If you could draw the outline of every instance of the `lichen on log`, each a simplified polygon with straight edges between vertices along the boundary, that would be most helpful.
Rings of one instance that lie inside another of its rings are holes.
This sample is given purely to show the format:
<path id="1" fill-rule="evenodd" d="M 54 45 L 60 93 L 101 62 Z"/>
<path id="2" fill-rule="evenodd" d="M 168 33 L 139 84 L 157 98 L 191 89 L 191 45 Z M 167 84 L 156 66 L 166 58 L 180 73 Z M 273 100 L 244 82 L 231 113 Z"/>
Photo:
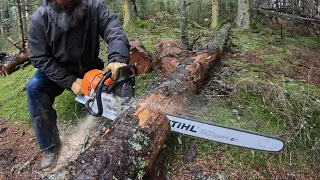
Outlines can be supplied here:
<path id="1" fill-rule="evenodd" d="M 155 159 L 165 141 L 169 134 L 169 122 L 165 114 L 155 108 L 146 106 L 140 106 L 138 109 L 132 108 L 120 116 L 111 127 L 107 130 L 105 135 L 98 139 L 81 155 L 77 158 L 75 165 L 74 179 L 125 179 L 137 177 L 141 177 L 142 178 L 148 167 Z"/>

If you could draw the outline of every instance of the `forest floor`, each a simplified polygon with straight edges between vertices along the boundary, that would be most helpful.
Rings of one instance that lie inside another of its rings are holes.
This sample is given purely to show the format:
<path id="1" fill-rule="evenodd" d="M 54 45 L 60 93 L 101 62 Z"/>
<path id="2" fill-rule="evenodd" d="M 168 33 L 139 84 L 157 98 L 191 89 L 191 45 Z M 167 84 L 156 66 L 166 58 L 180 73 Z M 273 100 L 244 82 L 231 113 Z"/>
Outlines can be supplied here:
<path id="1" fill-rule="evenodd" d="M 320 123 L 320 43 L 318 39 L 307 37 L 298 37 L 286 34 L 284 39 L 280 39 L 279 32 L 268 29 L 264 29 L 257 33 L 235 29 L 232 33 L 231 44 L 228 50 L 217 65 L 210 73 L 210 77 L 197 95 L 191 97 L 192 103 L 186 116 L 192 117 L 229 126 L 253 131 L 282 138 L 286 143 L 286 147 L 281 153 L 268 153 L 250 150 L 192 138 L 173 133 L 162 153 L 154 172 L 158 179 L 293 179 L 315 179 L 320 178 Z M 43 174 L 38 170 L 42 154 L 39 150 L 29 121 L 24 86 L 36 69 L 29 66 L 14 73 L 8 77 L 0 77 L 0 179 L 29 179 L 50 178 L 50 175 Z M 94 137 L 106 121 L 102 119 L 93 119 L 87 116 L 82 106 L 74 101 L 74 95 L 66 90 L 61 96 L 56 99 L 54 106 L 57 111 L 59 120 L 59 127 L 64 145 L 62 156 L 59 163 L 63 164 L 76 157 Z M 140 28 L 134 27 L 125 29 L 131 39 L 140 39 L 150 53 L 154 54 L 153 46 L 162 39 L 171 39 L 176 40 L 179 36 L 179 29 L 171 27 L 152 27 L 147 24 L 140 24 Z M 142 94 L 157 80 L 157 75 L 152 72 L 137 77 L 137 96 Z M 202 29 L 192 29 L 190 34 L 209 33 Z M 102 52 L 100 56 L 104 60 L 107 56 Z"/>
<path id="2" fill-rule="evenodd" d="M 267 153 L 200 140 L 176 134 L 172 136 L 167 148 L 163 154 L 164 160 L 161 169 L 166 169 L 165 174 L 173 179 L 320 179 L 320 172 L 320 98 L 320 39 L 293 36 L 289 34 L 282 40 L 279 33 L 270 29 L 265 29 L 257 33 L 253 33 L 249 31 L 233 30 L 232 43 L 225 55 L 211 72 L 210 78 L 207 83 L 193 99 L 189 111 L 184 115 L 191 117 L 228 126 L 280 137 L 286 144 L 285 149 L 278 153 Z M 191 163 L 189 158 L 194 159 Z"/>

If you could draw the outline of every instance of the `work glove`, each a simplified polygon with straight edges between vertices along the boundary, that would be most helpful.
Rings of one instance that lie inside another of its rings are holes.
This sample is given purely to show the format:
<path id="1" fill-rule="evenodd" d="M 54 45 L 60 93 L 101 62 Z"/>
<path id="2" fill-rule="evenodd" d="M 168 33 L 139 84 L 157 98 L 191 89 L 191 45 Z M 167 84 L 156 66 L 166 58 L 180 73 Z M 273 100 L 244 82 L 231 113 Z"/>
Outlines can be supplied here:
<path id="1" fill-rule="evenodd" d="M 112 75 L 111 78 L 112 80 L 116 80 L 117 73 L 117 69 L 124 66 L 128 66 L 127 65 L 126 63 L 115 62 L 111 62 L 111 64 L 110 62 L 102 73 L 102 75 L 104 75 L 110 71 L 111 71 Z M 120 73 L 119 78 L 122 76 L 122 73 Z"/>
<path id="2" fill-rule="evenodd" d="M 82 95 L 83 94 L 82 83 L 82 79 L 77 78 L 76 81 L 74 81 L 71 87 L 71 91 L 72 90 L 74 94 L 78 95 Z"/>

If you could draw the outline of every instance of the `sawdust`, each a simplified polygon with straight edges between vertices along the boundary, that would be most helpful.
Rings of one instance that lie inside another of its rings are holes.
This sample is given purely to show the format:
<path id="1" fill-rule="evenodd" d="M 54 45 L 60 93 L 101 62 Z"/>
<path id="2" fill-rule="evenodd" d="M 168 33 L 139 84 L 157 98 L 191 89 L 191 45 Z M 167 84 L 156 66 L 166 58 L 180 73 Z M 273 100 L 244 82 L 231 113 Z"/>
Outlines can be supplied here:
<path id="1" fill-rule="evenodd" d="M 51 171 L 54 172 L 58 172 L 63 168 L 70 162 L 75 160 L 81 152 L 83 152 L 88 146 L 94 138 L 94 137 L 98 135 L 100 131 L 103 124 L 106 123 L 107 119 L 103 118 L 97 118 L 89 115 L 80 120 L 80 121 L 78 125 L 74 127 L 68 128 L 68 127 L 64 129 L 63 127 L 60 128 L 62 132 L 61 136 L 62 146 L 61 152 L 56 167 Z"/>

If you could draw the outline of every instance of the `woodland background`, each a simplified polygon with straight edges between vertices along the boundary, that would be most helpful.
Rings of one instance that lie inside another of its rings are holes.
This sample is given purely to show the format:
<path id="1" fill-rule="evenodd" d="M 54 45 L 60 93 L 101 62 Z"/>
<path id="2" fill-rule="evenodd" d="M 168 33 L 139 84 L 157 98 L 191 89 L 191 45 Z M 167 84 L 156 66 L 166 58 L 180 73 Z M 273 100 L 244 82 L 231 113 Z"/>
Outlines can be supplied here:
<path id="1" fill-rule="evenodd" d="M 225 52 L 209 74 L 206 84 L 198 90 L 197 94 L 189 98 L 194 101 L 186 116 L 191 116 L 228 126 L 279 137 L 285 141 L 287 147 L 280 153 L 268 153 L 224 145 L 175 134 L 171 136 L 159 158 L 160 165 L 166 177 L 177 179 L 188 177 L 187 179 L 208 179 L 212 177 L 218 179 L 316 179 L 320 178 L 320 73 L 320 0 L 170 0 L 106 0 L 107 5 L 117 15 L 130 39 L 140 40 L 151 55 L 155 57 L 155 45 L 165 38 L 182 43 L 190 52 L 196 52 L 209 36 L 217 37 L 217 31 L 227 23 L 232 24 L 231 34 Z M 24 85 L 36 70 L 31 66 L 26 66 L 6 77 L 0 77 L 0 136 L 4 127 L 16 130 L 7 132 L 12 138 L 1 140 L 0 153 L 0 175 L 5 174 L 10 179 L 18 177 L 30 179 L 39 176 L 35 171 L 40 159 L 35 154 L 38 150 L 29 121 Z M 7 56 L 18 57 L 14 54 L 25 52 L 22 45 L 26 39 L 26 35 L 30 15 L 41 5 L 41 1 L 21 0 L 0 0 L 0 54 L 0 58 Z M 74 95 L 67 91 L 56 99 L 54 106 L 57 111 L 60 125 L 71 132 L 78 130 L 76 125 L 84 114 L 83 108 L 74 101 Z M 163 75 L 155 68 L 154 71 L 136 77 L 138 97 L 145 93 Z M 11 153 L 18 157 L 9 165 L 2 164 L 3 157 L 12 157 L 1 150 L 14 149 L 24 157 Z M 13 164 L 31 162 L 29 169 L 12 173 Z M 105 44 L 101 42 L 101 59 L 107 59 Z M 185 159 L 188 152 L 196 154 L 191 163 L 186 163 Z M 19 122 L 29 130 L 16 129 Z M 26 132 L 31 131 L 28 135 L 20 135 L 21 131 Z M 26 151 L 31 152 L 28 156 Z M 6 170 L 3 174 L 2 169 Z"/>

